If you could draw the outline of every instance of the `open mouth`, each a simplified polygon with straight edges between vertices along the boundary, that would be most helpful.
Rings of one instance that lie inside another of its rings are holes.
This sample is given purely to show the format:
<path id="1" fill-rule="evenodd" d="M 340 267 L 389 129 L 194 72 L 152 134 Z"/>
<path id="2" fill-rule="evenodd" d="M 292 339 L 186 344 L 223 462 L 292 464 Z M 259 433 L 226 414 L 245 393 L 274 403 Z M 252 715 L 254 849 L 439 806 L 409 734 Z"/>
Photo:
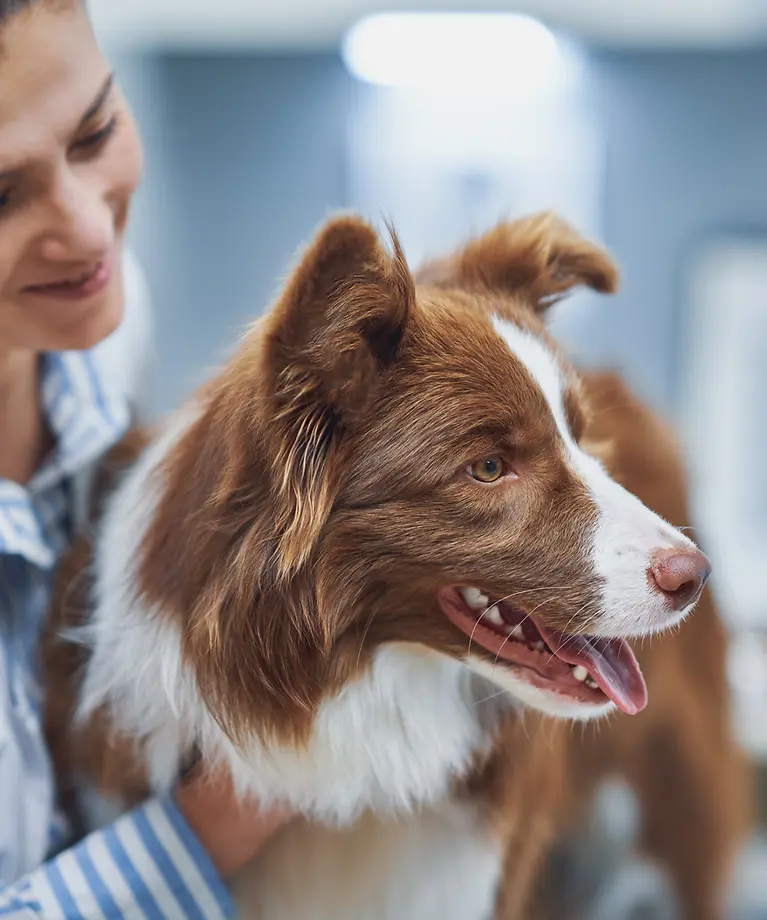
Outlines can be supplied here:
<path id="1" fill-rule="evenodd" d="M 496 661 L 504 661 L 517 667 L 528 682 L 541 689 L 594 705 L 602 705 L 609 699 L 626 714 L 636 714 L 647 705 L 647 692 L 644 678 L 631 648 L 624 639 L 572 634 L 546 626 L 541 620 L 504 601 L 494 601 L 475 587 L 451 587 L 439 591 L 438 598 L 441 608 L 448 618 L 477 645 L 493 655 Z"/>

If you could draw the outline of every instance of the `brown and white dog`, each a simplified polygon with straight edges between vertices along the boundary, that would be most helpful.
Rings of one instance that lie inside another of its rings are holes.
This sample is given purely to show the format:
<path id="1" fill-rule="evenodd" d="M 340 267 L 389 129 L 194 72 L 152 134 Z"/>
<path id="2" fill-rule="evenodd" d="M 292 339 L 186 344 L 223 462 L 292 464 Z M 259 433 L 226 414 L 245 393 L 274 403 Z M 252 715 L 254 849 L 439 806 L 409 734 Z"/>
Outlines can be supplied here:
<path id="1" fill-rule="evenodd" d="M 542 215 L 496 227 L 449 259 L 426 266 L 415 282 L 396 241 L 389 253 L 374 230 L 354 216 L 332 219 L 302 255 L 275 307 L 252 328 L 231 360 L 151 441 L 108 500 L 96 539 L 89 618 L 80 635 L 88 654 L 76 707 L 80 736 L 66 735 L 70 771 L 97 760 L 102 788 L 127 800 L 145 790 L 167 791 L 192 758 L 230 771 L 241 794 L 288 803 L 307 819 L 292 826 L 238 882 L 244 916 L 282 920 L 475 918 L 516 916 L 550 829 L 545 802 L 558 800 L 567 725 L 542 718 L 595 719 L 617 709 L 633 715 L 646 706 L 646 686 L 628 641 L 673 627 L 694 607 L 709 574 L 708 561 L 692 542 L 613 480 L 583 438 L 589 412 L 581 379 L 546 332 L 543 317 L 549 304 L 580 284 L 610 293 L 617 274 L 608 256 L 553 217 Z M 53 689 L 53 735 L 67 693 Z M 54 645 L 70 672 L 72 647 Z M 71 603 L 60 615 L 72 626 Z"/>

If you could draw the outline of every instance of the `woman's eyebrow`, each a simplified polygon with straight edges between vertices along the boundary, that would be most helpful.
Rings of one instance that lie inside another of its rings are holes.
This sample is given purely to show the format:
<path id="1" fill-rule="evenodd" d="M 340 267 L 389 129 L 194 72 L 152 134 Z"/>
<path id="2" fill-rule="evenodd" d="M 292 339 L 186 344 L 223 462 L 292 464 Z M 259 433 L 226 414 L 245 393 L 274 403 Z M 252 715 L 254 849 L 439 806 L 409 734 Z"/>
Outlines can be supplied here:
<path id="1" fill-rule="evenodd" d="M 110 73 L 104 82 L 98 93 L 91 104 L 82 117 L 78 126 L 78 130 L 82 129 L 100 110 L 104 104 L 114 84 L 114 73 Z M 0 171 L 0 181 L 10 178 L 18 171 L 14 169 L 9 170 Z"/>
<path id="2" fill-rule="evenodd" d="M 114 73 L 110 73 L 94 100 L 83 116 L 78 127 L 81 128 L 85 125 L 99 112 L 111 90 L 114 83 Z"/>

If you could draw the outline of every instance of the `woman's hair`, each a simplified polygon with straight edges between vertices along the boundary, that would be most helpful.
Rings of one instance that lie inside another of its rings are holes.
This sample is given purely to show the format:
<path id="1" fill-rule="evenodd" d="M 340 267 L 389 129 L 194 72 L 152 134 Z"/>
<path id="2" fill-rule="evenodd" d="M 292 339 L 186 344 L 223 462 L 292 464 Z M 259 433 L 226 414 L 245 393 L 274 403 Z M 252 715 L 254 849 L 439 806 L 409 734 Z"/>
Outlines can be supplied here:
<path id="1" fill-rule="evenodd" d="M 50 5 L 54 5 L 57 0 L 0 0 L 0 28 L 10 18 L 16 13 L 34 5 L 41 5 L 46 2 Z"/>
<path id="2" fill-rule="evenodd" d="M 17 12 L 37 2 L 37 0 L 0 0 L 0 25 L 4 23 L 8 18 Z"/>

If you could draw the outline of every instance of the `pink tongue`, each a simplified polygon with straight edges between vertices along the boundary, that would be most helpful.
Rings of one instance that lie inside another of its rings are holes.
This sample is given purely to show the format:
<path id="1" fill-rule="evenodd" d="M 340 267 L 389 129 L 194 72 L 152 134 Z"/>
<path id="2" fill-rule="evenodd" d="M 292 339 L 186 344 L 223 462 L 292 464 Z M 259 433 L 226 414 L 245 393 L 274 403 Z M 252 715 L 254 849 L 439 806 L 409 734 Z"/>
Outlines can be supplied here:
<path id="1" fill-rule="evenodd" d="M 602 691 L 625 713 L 633 715 L 644 709 L 647 703 L 647 688 L 638 663 L 629 645 L 622 639 L 609 639 L 600 637 L 573 635 L 546 627 L 536 621 L 536 626 L 543 638 L 559 659 L 571 665 L 580 665 L 587 669 Z"/>

